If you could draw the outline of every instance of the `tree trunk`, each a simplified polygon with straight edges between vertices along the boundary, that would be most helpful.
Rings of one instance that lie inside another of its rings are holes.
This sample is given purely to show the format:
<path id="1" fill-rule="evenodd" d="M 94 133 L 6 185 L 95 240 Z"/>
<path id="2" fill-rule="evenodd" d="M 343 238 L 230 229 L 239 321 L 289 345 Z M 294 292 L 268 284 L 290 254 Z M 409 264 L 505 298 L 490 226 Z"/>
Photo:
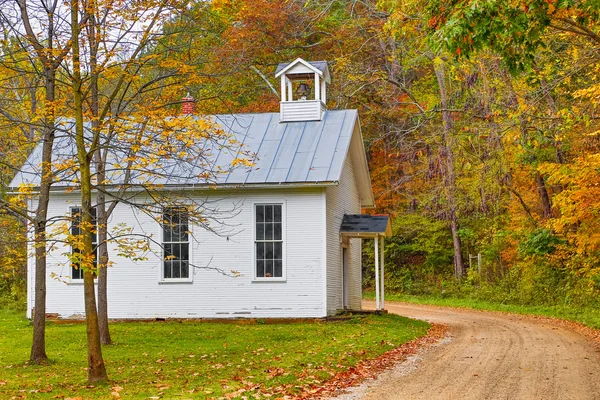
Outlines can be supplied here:
<path id="1" fill-rule="evenodd" d="M 551 202 L 546 186 L 545 181 L 542 175 L 537 171 L 535 173 L 535 177 L 537 189 L 539 194 L 542 205 L 543 215 L 544 218 L 550 218 L 552 215 L 552 206 Z"/>
<path id="2" fill-rule="evenodd" d="M 96 200 L 97 224 L 98 250 L 98 276 L 97 280 L 98 290 L 98 321 L 101 344 L 108 345 L 112 343 L 110 335 L 108 320 L 107 277 L 107 267 L 109 259 L 107 239 L 107 233 L 108 215 L 106 209 L 106 198 L 103 188 L 106 175 L 104 161 L 102 155 L 102 149 L 99 148 L 94 151 L 93 157 L 96 168 L 97 193 Z M 90 5 L 90 9 L 91 13 L 87 27 L 87 33 L 90 52 L 90 83 L 92 126 L 93 136 L 100 136 L 99 103 L 99 95 L 98 78 L 99 72 L 97 62 L 98 44 L 96 27 L 97 23 L 96 15 L 97 9 L 97 5 L 94 0 Z"/>
<path id="3" fill-rule="evenodd" d="M 40 216 L 40 221 L 36 221 L 35 226 L 35 297 L 33 313 L 33 339 L 30 357 L 30 361 L 39 364 L 46 363 L 48 359 L 45 348 L 46 297 L 46 246 L 45 235 L 46 225 L 45 216 Z M 40 204 L 44 202 L 47 208 L 48 200 L 46 195 L 44 200 L 40 195 Z M 41 207 L 42 206 L 38 206 L 38 211 Z"/>
<path id="4" fill-rule="evenodd" d="M 109 259 L 107 239 L 107 223 L 108 218 L 106 210 L 105 194 L 98 192 L 97 199 L 98 242 L 99 273 L 98 276 L 98 314 L 100 338 L 102 344 L 108 345 L 113 343 L 110 334 L 108 319 L 107 277 L 107 267 Z"/>
<path id="5" fill-rule="evenodd" d="M 455 216 L 454 218 L 451 218 L 451 230 L 453 242 L 454 252 L 454 275 L 459 279 L 465 274 L 464 267 L 461 250 L 461 243 L 458 231 L 459 231 L 458 220 Z"/>
<path id="6" fill-rule="evenodd" d="M 456 198 L 456 175 L 454 163 L 454 141 L 452 135 L 452 118 L 449 109 L 445 80 L 445 70 L 443 60 L 438 58 L 433 61 L 436 76 L 439 88 L 441 110 L 443 125 L 442 133 L 441 166 L 443 171 L 444 185 L 445 192 L 448 204 L 448 214 L 453 242 L 454 254 L 454 274 L 457 279 L 461 278 L 465 272 L 459 233 L 459 221 L 457 213 Z"/>
<path id="7" fill-rule="evenodd" d="M 97 314 L 94 282 L 96 273 L 93 263 L 92 232 L 91 162 L 91 157 L 86 148 L 84 132 L 82 86 L 79 45 L 79 0 L 71 0 L 71 42 L 73 69 L 72 80 L 72 90 L 75 120 L 75 138 L 80 175 L 81 187 L 81 197 L 82 209 L 80 226 L 82 235 L 84 276 L 84 300 L 86 316 L 88 356 L 88 383 L 104 382 L 108 380 L 102 354 Z"/>
<path id="8" fill-rule="evenodd" d="M 549 218 L 552 214 L 551 209 L 552 207 L 550 198 L 546 187 L 545 180 L 536 169 L 534 178 L 539 197 L 542 205 L 543 218 Z M 511 109 L 516 110 L 519 108 L 517 96 L 511 81 L 506 72 L 502 67 L 500 67 L 507 86 L 509 97 L 509 104 Z M 519 114 L 519 125 L 521 136 L 523 143 L 527 141 L 527 123 L 524 114 Z M 521 203 L 529 214 L 531 217 L 531 215 L 522 198 L 519 199 Z M 547 88 L 543 82 L 542 84 L 542 88 L 546 94 Z M 555 105 L 550 98 L 549 103 L 550 108 Z"/>
<path id="9" fill-rule="evenodd" d="M 46 226 L 48 206 L 52 181 L 52 152 L 55 135 L 55 117 L 52 103 L 55 99 L 56 70 L 48 65 L 44 71 L 45 77 L 45 96 L 48 106 L 44 118 L 42 158 L 42 170 L 38 203 L 35 220 L 34 233 L 35 259 L 35 294 L 33 318 L 33 339 L 30 357 L 30 361 L 36 363 L 46 363 L 48 359 L 45 348 L 46 297 Z"/>

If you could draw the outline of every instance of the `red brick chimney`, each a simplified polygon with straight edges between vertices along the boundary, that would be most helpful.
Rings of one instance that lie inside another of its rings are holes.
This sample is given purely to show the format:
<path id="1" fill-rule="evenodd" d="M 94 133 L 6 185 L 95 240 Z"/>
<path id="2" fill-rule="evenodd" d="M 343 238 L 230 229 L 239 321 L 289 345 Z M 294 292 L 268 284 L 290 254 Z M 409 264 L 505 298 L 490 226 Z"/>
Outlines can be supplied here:
<path id="1" fill-rule="evenodd" d="M 186 97 L 183 97 L 181 101 L 182 103 L 182 114 L 185 115 L 190 115 L 195 113 L 196 104 L 196 100 L 188 93 Z"/>

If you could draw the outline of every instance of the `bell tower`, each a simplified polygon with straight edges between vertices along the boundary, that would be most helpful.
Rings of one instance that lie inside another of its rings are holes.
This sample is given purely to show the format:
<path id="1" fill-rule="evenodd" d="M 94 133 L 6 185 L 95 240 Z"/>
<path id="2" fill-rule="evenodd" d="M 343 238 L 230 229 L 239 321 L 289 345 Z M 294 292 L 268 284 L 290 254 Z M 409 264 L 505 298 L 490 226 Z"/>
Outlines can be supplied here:
<path id="1" fill-rule="evenodd" d="M 299 58 L 290 63 L 279 64 L 276 71 L 276 78 L 280 78 L 281 84 L 280 122 L 316 121 L 321 120 L 326 111 L 327 87 L 331 80 L 327 62 L 325 61 L 308 62 Z"/>

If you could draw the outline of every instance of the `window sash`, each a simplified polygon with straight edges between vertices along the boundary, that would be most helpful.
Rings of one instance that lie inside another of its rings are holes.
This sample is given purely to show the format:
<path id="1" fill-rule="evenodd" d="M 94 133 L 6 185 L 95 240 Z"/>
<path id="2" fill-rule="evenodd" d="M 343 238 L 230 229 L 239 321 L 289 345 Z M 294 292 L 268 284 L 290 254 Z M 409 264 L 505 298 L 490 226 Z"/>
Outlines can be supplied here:
<path id="1" fill-rule="evenodd" d="M 185 209 L 175 208 L 165 208 L 163 211 L 163 222 L 161 225 L 163 237 L 162 241 L 163 251 L 162 276 L 163 280 L 178 279 L 190 279 L 189 250 L 189 218 Z"/>
<path id="2" fill-rule="evenodd" d="M 255 232 L 254 257 L 255 278 L 283 278 L 283 254 L 284 250 L 283 225 L 283 204 L 255 204 L 254 210 L 255 214 L 254 230 Z"/>

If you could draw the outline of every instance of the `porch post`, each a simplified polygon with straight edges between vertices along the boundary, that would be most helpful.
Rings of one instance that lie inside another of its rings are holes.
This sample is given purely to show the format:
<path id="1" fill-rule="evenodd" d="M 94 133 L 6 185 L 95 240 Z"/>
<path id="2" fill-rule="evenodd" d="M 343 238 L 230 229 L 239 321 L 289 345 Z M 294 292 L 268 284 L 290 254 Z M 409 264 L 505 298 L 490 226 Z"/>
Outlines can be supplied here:
<path id="1" fill-rule="evenodd" d="M 382 234 L 381 238 L 380 249 L 380 254 L 381 282 L 381 309 L 385 309 L 385 294 L 384 286 L 385 288 L 384 279 L 384 270 L 385 266 L 384 261 L 384 237 Z"/>
<path id="2" fill-rule="evenodd" d="M 293 90 L 292 81 L 288 79 L 287 80 L 287 86 L 288 92 L 287 97 L 287 101 L 293 101 Z"/>
<path id="3" fill-rule="evenodd" d="M 379 267 L 379 238 L 377 234 L 375 237 L 375 274 L 376 296 L 376 310 L 380 310 L 380 291 L 379 274 L 380 276 Z"/>

